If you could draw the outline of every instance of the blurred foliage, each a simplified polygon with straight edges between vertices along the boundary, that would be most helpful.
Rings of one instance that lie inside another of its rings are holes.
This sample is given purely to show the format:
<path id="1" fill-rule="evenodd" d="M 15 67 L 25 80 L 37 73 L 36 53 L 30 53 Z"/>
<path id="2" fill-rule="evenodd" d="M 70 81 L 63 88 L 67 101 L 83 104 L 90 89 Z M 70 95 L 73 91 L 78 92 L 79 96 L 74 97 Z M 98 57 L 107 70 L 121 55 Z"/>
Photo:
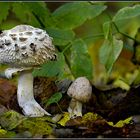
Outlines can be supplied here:
<path id="1" fill-rule="evenodd" d="M 0 13 L 2 13 L 0 19 L 0 29 L 3 30 L 8 29 L 20 24 L 28 24 L 46 30 L 51 37 L 53 37 L 53 41 L 58 51 L 58 60 L 55 62 L 50 62 L 42 66 L 40 70 L 35 70 L 33 73 L 34 76 L 41 76 L 52 77 L 56 76 L 59 80 L 64 78 L 69 75 L 72 79 L 76 78 L 80 76 L 85 76 L 89 79 L 96 84 L 96 81 L 101 81 L 96 79 L 97 75 L 99 78 L 104 72 L 104 76 L 108 79 L 108 72 L 111 77 L 113 73 L 112 70 L 117 64 L 116 62 L 119 58 L 120 62 L 121 60 L 120 54 L 127 51 L 133 54 L 133 39 L 138 28 L 139 24 L 139 2 L 130 2 L 126 3 L 122 2 L 116 2 L 115 4 L 111 2 L 68 2 L 60 3 L 38 2 L 2 2 L 0 5 Z M 130 30 L 129 26 L 134 27 Z M 121 70 L 123 66 L 119 69 Z M 95 44 L 98 42 L 98 45 Z M 105 76 L 107 73 L 107 77 Z"/>

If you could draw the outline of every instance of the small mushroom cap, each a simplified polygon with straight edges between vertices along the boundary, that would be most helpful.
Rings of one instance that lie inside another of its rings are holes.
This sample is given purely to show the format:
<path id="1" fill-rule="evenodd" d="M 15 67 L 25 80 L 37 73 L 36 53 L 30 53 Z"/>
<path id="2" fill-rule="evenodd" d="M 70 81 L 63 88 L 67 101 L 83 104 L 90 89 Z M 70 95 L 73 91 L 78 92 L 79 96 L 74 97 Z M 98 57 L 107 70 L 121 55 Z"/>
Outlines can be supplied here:
<path id="1" fill-rule="evenodd" d="M 55 48 L 52 43 L 52 39 L 44 30 L 30 26 L 31 25 L 19 25 L 9 30 L 4 30 L 0 35 L 0 63 L 4 64 L 8 64 L 15 67 L 31 67 L 40 65 L 48 61 L 49 60 L 55 60 L 56 58 Z"/>
<path id="2" fill-rule="evenodd" d="M 73 98 L 79 101 L 84 103 L 88 101 L 91 97 L 92 91 L 92 87 L 89 81 L 86 77 L 80 77 L 76 79 L 70 86 L 67 92 L 68 95 Z"/>

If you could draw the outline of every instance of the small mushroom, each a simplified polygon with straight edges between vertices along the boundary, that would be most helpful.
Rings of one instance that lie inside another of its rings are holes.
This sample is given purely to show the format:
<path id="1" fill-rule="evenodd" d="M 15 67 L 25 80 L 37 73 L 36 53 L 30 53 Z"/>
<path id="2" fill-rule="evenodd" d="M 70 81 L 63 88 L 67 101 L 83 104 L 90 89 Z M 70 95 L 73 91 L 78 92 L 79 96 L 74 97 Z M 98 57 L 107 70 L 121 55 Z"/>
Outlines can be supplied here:
<path id="1" fill-rule="evenodd" d="M 5 76 L 8 78 L 12 78 L 12 75 L 18 72 L 19 74 L 18 82 L 17 97 L 19 105 L 22 109 L 24 115 L 32 117 L 38 117 L 46 115 L 51 115 L 46 111 L 38 104 L 34 98 L 33 91 L 33 81 L 32 70 L 47 62 L 56 55 L 55 47 L 51 43 L 52 50 L 48 52 L 48 49 L 45 48 L 43 44 L 44 44 L 43 40 L 39 42 L 38 38 L 40 38 L 40 35 L 45 37 L 46 35 L 49 36 L 46 32 L 41 29 L 35 28 L 31 26 L 27 25 L 19 25 L 11 29 L 3 31 L 5 34 L 5 36 L 1 37 L 1 43 L 6 40 L 4 39 L 11 40 L 11 44 L 9 44 L 9 46 L 2 49 L 0 49 L 0 63 L 3 64 L 9 64 L 10 68 L 6 69 L 5 72 Z M 22 34 L 22 38 L 26 38 L 27 37 L 26 32 L 30 33 L 30 36 L 28 36 L 28 40 L 24 41 L 16 40 L 12 40 L 11 37 L 17 37 Z M 32 50 L 30 44 L 32 43 L 36 44 L 36 49 L 37 53 L 33 53 L 34 50 Z M 41 32 L 41 34 L 36 34 L 36 30 Z M 26 46 L 25 50 L 22 46 Z M 48 45 L 50 46 L 50 41 Z M 36 38 L 38 39 L 36 41 L 35 37 Z M 49 52 L 49 58 L 48 55 L 47 55 Z"/>
<path id="2" fill-rule="evenodd" d="M 89 81 L 86 77 L 80 77 L 76 79 L 70 86 L 67 92 L 68 95 L 72 98 L 69 105 L 68 109 L 69 115 L 70 113 L 70 118 L 74 118 L 78 116 L 82 116 L 82 103 L 84 103 L 88 102 L 91 97 L 92 91 L 92 87 Z"/>

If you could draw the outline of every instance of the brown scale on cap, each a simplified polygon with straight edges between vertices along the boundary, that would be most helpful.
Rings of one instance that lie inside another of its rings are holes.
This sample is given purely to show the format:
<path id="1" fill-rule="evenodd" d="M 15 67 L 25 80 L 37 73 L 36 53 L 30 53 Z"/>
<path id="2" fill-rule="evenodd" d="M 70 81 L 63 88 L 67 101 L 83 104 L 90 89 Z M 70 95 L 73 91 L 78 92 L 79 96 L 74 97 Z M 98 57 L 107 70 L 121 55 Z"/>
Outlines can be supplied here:
<path id="1" fill-rule="evenodd" d="M 0 30 L 0 37 L 3 37 L 5 35 L 3 31 Z"/>
<path id="2" fill-rule="evenodd" d="M 4 47 L 4 45 L 0 45 L 0 48 L 3 49 Z"/>
<path id="3" fill-rule="evenodd" d="M 42 34 L 42 31 L 39 30 L 34 32 L 39 35 L 40 34 Z"/>
<path id="4" fill-rule="evenodd" d="M 22 48 L 20 49 L 25 50 L 27 47 L 25 45 L 20 47 Z"/>
<path id="5" fill-rule="evenodd" d="M 23 33 L 19 33 L 20 36 L 23 36 Z"/>
<path id="6" fill-rule="evenodd" d="M 4 41 L 2 39 L 0 42 L 0 48 L 3 49 L 4 47 Z"/>
<path id="7" fill-rule="evenodd" d="M 11 45 L 11 41 L 9 40 L 5 40 L 5 45 L 7 46 Z"/>
<path id="8" fill-rule="evenodd" d="M 31 42 L 30 47 L 34 54 L 36 51 L 36 46 L 33 42 L 32 44 Z"/>
<path id="9" fill-rule="evenodd" d="M 14 36 L 10 37 L 15 41 L 17 41 L 17 37 L 12 37 Z"/>
<path id="10" fill-rule="evenodd" d="M 15 46 L 15 52 L 19 52 L 19 47 L 16 43 Z"/>
<path id="11" fill-rule="evenodd" d="M 26 41 L 27 39 L 28 38 L 21 37 L 18 39 L 22 42 Z"/>
<path id="12" fill-rule="evenodd" d="M 30 32 L 25 32 L 25 35 L 32 35 L 34 33 Z"/>
<path id="13" fill-rule="evenodd" d="M 9 36 L 14 37 L 17 35 L 15 34 L 9 34 Z"/>
<path id="14" fill-rule="evenodd" d="M 45 36 L 41 38 L 40 37 L 39 41 L 44 41 L 45 37 Z"/>
<path id="15" fill-rule="evenodd" d="M 22 55 L 22 56 L 27 58 L 28 57 L 28 53 L 27 52 L 23 52 Z"/>

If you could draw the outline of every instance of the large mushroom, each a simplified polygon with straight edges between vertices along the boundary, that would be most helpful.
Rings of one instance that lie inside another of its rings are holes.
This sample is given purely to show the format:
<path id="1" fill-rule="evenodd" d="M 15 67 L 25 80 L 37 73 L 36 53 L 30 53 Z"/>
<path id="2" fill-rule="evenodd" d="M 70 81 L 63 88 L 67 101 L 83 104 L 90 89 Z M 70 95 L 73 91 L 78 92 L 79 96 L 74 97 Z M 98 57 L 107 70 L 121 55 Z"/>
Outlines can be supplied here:
<path id="1" fill-rule="evenodd" d="M 32 117 L 39 117 L 45 115 L 51 115 L 46 111 L 38 104 L 34 98 L 33 91 L 33 80 L 32 71 L 34 68 L 38 68 L 41 64 L 48 62 L 50 60 L 55 60 L 56 58 L 55 48 L 52 43 L 52 39 L 44 30 L 27 25 L 19 25 L 9 30 L 5 30 L 0 33 L 0 63 L 3 64 L 7 64 L 11 67 L 5 70 L 5 76 L 8 78 L 12 78 L 12 74 L 19 72 L 18 84 L 17 95 L 18 102 L 20 107 L 22 108 L 24 115 Z"/>
<path id="2" fill-rule="evenodd" d="M 69 115 L 70 113 L 70 118 L 74 118 L 78 116 L 82 116 L 82 104 L 88 102 L 91 97 L 92 93 L 92 87 L 89 81 L 86 77 L 80 77 L 76 79 L 70 86 L 67 92 L 68 95 L 72 98 L 69 105 L 68 109 Z"/>

